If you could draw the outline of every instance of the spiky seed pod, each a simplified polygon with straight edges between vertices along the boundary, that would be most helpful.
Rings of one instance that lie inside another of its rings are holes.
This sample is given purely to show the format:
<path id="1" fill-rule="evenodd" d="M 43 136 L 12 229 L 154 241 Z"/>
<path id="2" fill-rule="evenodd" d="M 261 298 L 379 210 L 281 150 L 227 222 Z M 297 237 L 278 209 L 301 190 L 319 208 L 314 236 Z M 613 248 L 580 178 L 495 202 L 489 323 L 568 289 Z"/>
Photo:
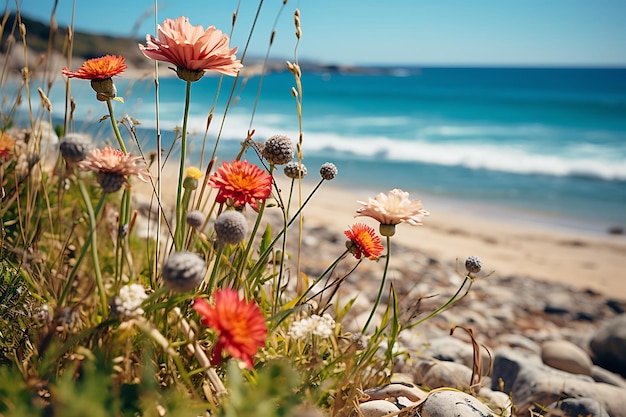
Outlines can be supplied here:
<path id="1" fill-rule="evenodd" d="M 117 173 L 104 171 L 97 172 L 97 180 L 103 192 L 108 193 L 113 193 L 117 191 L 124 185 L 126 181 L 125 176 Z"/>
<path id="2" fill-rule="evenodd" d="M 119 190 L 126 181 L 126 177 L 122 175 L 112 172 L 101 171 L 96 174 L 96 177 L 100 186 L 105 193 L 113 193 Z"/>
<path id="3" fill-rule="evenodd" d="M 325 162 L 320 168 L 320 175 L 323 179 L 328 181 L 333 179 L 337 176 L 338 172 L 337 168 L 334 163 L 329 162 Z"/>
<path id="4" fill-rule="evenodd" d="M 215 221 L 214 227 L 218 238 L 218 242 L 224 244 L 237 244 L 243 240 L 246 237 L 248 228 L 247 221 L 242 213 L 234 210 L 229 210 L 220 214 Z"/>
<path id="5" fill-rule="evenodd" d="M 478 258 L 474 256 L 470 256 L 466 259 L 465 264 L 466 270 L 470 273 L 476 273 L 480 272 L 482 268 L 482 264 L 479 258 Z"/>
<path id="6" fill-rule="evenodd" d="M 189 226 L 195 229 L 199 229 L 204 223 L 206 219 L 205 214 L 198 210 L 194 210 L 187 213 L 186 217 L 186 221 Z"/>
<path id="7" fill-rule="evenodd" d="M 294 148 L 292 140 L 288 137 L 284 135 L 274 135 L 268 138 L 263 147 L 262 151 L 262 155 L 269 163 L 276 165 L 282 165 L 291 161 L 294 156 Z"/>
<path id="8" fill-rule="evenodd" d="M 80 162 L 86 157 L 91 146 L 91 141 L 89 137 L 83 134 L 77 133 L 67 133 L 61 140 L 59 145 L 61 153 L 66 162 L 73 163 Z"/>
<path id="9" fill-rule="evenodd" d="M 307 169 L 305 165 L 300 163 L 296 161 L 293 161 L 286 164 L 284 168 L 284 174 L 288 177 L 292 179 L 296 179 L 303 178 L 307 173 Z"/>
<path id="10" fill-rule="evenodd" d="M 186 292 L 192 290 L 202 282 L 207 269 L 205 261 L 193 253 L 185 251 L 172 253 L 164 263 L 162 269 L 162 276 L 164 286 L 175 292 Z"/>

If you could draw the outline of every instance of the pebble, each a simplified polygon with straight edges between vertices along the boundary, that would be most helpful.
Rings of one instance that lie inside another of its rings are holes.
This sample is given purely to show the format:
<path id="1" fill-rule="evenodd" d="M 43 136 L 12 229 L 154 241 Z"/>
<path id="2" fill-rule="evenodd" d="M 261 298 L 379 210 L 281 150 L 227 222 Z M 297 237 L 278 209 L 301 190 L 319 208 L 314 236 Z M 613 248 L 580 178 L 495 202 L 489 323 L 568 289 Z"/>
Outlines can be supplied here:
<path id="1" fill-rule="evenodd" d="M 570 373 L 587 375 L 591 376 L 591 371 L 593 364 L 591 359 L 588 354 L 584 350 L 570 342 L 563 340 L 556 340 L 554 341 L 547 341 L 542 344 L 541 357 L 544 363 L 553 368 L 562 370 Z"/>

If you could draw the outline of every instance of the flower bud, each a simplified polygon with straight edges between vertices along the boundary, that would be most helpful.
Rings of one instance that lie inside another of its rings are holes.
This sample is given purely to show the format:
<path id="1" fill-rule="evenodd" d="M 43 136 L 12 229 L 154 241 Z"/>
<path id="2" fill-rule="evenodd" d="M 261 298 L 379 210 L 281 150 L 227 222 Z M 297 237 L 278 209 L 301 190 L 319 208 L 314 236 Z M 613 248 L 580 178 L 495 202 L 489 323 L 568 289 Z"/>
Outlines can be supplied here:
<path id="1" fill-rule="evenodd" d="M 338 173 L 337 167 L 332 163 L 330 162 L 325 162 L 320 168 L 320 175 L 323 179 L 328 181 L 334 179 Z"/>

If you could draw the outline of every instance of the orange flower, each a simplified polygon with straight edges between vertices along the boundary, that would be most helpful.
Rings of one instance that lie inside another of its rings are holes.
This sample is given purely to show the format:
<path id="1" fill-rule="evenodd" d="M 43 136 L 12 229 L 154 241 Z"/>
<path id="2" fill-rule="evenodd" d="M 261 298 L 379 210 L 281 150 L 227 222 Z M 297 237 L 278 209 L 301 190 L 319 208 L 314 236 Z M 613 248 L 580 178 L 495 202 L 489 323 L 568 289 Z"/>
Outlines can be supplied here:
<path id="1" fill-rule="evenodd" d="M 246 161 L 239 161 L 235 160 L 230 164 L 224 161 L 220 168 L 210 176 L 208 183 L 212 188 L 220 188 L 216 200 L 219 204 L 227 201 L 235 207 L 239 207 L 244 206 L 247 202 L 251 205 L 253 209 L 258 210 L 258 202 L 263 201 L 269 197 L 271 193 L 272 181 L 272 176 L 267 173 L 255 165 L 251 164 Z"/>
<path id="2" fill-rule="evenodd" d="M 357 223 L 343 233 L 351 240 L 347 242 L 346 245 L 357 259 L 361 259 L 361 256 L 365 256 L 369 259 L 377 259 L 384 249 L 379 236 L 375 233 L 374 229 L 362 223 Z"/>
<path id="3" fill-rule="evenodd" d="M 12 138 L 11 136 L 4 132 L 1 133 L 0 142 L 0 158 L 7 158 L 11 155 L 9 151 L 13 149 L 16 139 Z"/>
<path id="4" fill-rule="evenodd" d="M 102 57 L 90 59 L 84 62 L 82 66 L 75 72 L 70 71 L 66 68 L 62 68 L 62 73 L 69 78 L 77 78 L 89 80 L 100 79 L 107 79 L 120 74 L 128 67 L 124 62 L 126 57 L 113 55 L 107 55 Z"/>
<path id="5" fill-rule="evenodd" d="M 240 299 L 236 291 L 232 289 L 220 289 L 214 293 L 215 305 L 211 307 L 203 298 L 196 298 L 193 307 L 200 314 L 202 323 L 216 331 L 219 335 L 218 340 L 213 352 L 212 365 L 220 364 L 222 351 L 225 350 L 230 356 L 241 359 L 249 369 L 253 367 L 252 356 L 257 353 L 258 348 L 265 345 L 267 330 L 263 316 L 258 306 L 253 302 L 248 302 Z"/>
<path id="6" fill-rule="evenodd" d="M 227 75 L 236 76 L 242 65 L 235 57 L 236 48 L 229 49 L 229 37 L 213 26 L 207 27 L 206 32 L 201 25 L 195 26 L 190 24 L 188 18 L 182 16 L 176 19 L 166 19 L 162 24 L 157 26 L 157 38 L 149 34 L 146 37 L 146 46 L 139 44 L 139 48 L 146 57 L 154 60 L 168 62 L 175 65 L 179 78 L 188 81 L 196 81 L 201 78 L 205 71 L 215 71 Z"/>

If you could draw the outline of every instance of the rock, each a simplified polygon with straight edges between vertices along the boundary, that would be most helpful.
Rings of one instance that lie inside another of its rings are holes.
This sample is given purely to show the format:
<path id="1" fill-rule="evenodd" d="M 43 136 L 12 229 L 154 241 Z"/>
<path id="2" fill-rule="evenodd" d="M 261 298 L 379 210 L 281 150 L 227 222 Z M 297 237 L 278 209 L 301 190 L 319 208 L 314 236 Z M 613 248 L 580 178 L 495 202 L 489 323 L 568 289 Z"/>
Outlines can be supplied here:
<path id="1" fill-rule="evenodd" d="M 529 338 L 519 334 L 508 333 L 510 334 L 505 334 L 498 337 L 498 341 L 500 345 L 507 346 L 513 348 L 523 349 L 530 353 L 533 353 L 539 355 L 541 352 L 541 346 Z"/>
<path id="2" fill-rule="evenodd" d="M 591 371 L 591 375 L 593 379 L 597 382 L 601 382 L 616 386 L 623 388 L 626 388 L 626 380 L 619 375 L 605 369 L 596 365 L 593 365 Z"/>
<path id="3" fill-rule="evenodd" d="M 560 401 L 558 401 L 548 406 L 548 414 L 553 415 L 557 415 L 565 417 L 577 417 L 581 416 L 590 417 L 609 417 L 609 415 L 604 407 L 596 400 L 589 398 L 571 398 Z"/>
<path id="4" fill-rule="evenodd" d="M 591 369 L 593 364 L 588 354 L 582 349 L 570 342 L 563 340 L 557 340 L 553 341 L 547 341 L 542 344 L 541 356 L 544 363 L 556 369 L 575 374 L 591 375 Z"/>
<path id="5" fill-rule="evenodd" d="M 604 324 L 600 328 L 594 335 L 590 343 L 590 349 L 597 364 L 607 369 L 620 374 L 626 377 L 626 315 L 619 315 Z"/>
<path id="6" fill-rule="evenodd" d="M 463 341 L 455 337 L 448 336 L 444 336 L 430 340 L 428 346 L 423 350 L 423 355 L 428 356 L 443 361 L 448 361 L 460 363 L 471 369 L 473 368 L 474 353 L 471 343 Z M 490 357 L 488 352 L 483 348 L 480 349 L 482 369 L 482 374 L 488 374 L 490 371 Z"/>
<path id="7" fill-rule="evenodd" d="M 363 417 L 377 417 L 384 416 L 391 413 L 397 412 L 400 410 L 397 406 L 390 402 L 385 400 L 374 400 L 359 404 L 359 409 Z"/>
<path id="8" fill-rule="evenodd" d="M 499 380 L 504 381 L 504 393 L 511 393 L 513 402 L 518 409 L 517 415 L 526 415 L 534 404 L 544 406 L 563 399 L 581 397 L 593 398 L 599 402 L 607 411 L 611 417 L 626 417 L 626 389 L 603 383 L 597 383 L 589 376 L 572 374 L 552 368 L 542 363 L 540 358 L 524 352 L 506 348 L 500 348 L 495 352 L 492 379 L 492 390 L 499 390 Z"/>
<path id="9" fill-rule="evenodd" d="M 479 398 L 485 403 L 499 416 L 504 417 L 508 417 L 512 415 L 513 404 L 510 399 L 509 395 L 499 391 L 493 391 L 487 387 L 483 387 L 478 391 L 477 396 Z"/>
<path id="10" fill-rule="evenodd" d="M 428 359 L 424 359 L 416 366 L 414 375 L 416 383 L 427 387 L 433 389 L 444 387 L 454 388 L 462 390 L 466 390 L 470 388 L 472 375 L 472 370 L 466 366 L 462 364 L 454 362 L 438 361 Z M 491 382 L 489 378 L 483 378 L 481 385 L 489 386 Z"/>
<path id="11" fill-rule="evenodd" d="M 405 383 L 392 383 L 379 387 L 365 390 L 364 392 L 369 398 L 369 400 L 391 399 L 395 399 L 399 397 L 405 397 L 411 401 L 418 401 L 423 399 L 426 397 L 427 393 L 423 391 L 418 387 L 413 384 Z"/>
<path id="12" fill-rule="evenodd" d="M 421 411 L 418 415 L 422 417 L 495 417 L 498 416 L 488 407 L 476 398 L 462 392 L 449 390 L 442 390 L 430 394 L 421 406 Z"/>

